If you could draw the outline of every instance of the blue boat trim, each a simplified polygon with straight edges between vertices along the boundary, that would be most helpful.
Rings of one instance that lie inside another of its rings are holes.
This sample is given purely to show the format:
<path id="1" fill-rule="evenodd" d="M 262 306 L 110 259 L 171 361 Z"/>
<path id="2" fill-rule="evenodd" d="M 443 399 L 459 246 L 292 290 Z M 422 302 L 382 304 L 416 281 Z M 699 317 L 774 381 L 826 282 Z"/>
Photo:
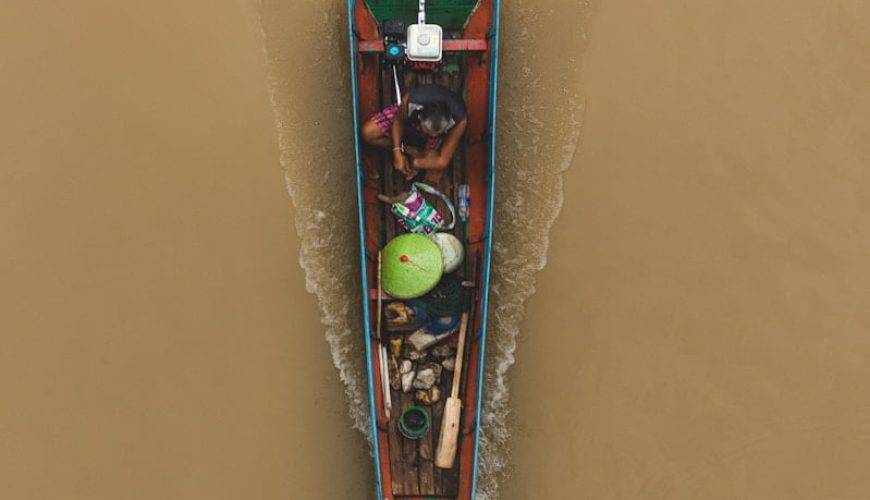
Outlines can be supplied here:
<path id="1" fill-rule="evenodd" d="M 375 473 L 375 498 L 380 499 L 382 494 L 379 446 L 377 432 L 376 406 L 375 402 L 371 345 L 370 316 L 368 297 L 368 281 L 365 239 L 364 211 L 363 172 L 361 160 L 359 101 L 357 77 L 356 37 L 354 28 L 355 18 L 354 12 L 356 0 L 348 0 L 348 15 L 350 70 L 353 116 L 354 138 L 354 153 L 356 169 L 356 181 L 358 208 L 359 249 L 361 276 L 364 344 L 366 361 L 369 407 L 370 435 Z"/>
<path id="2" fill-rule="evenodd" d="M 500 0 L 493 0 L 493 16 L 491 30 L 492 35 L 489 100 L 489 126 L 490 130 L 489 145 L 489 191 L 486 222 L 485 239 L 483 291 L 481 310 L 481 322 L 477 398 L 476 406 L 474 450 L 474 460 L 472 472 L 472 498 L 476 498 L 477 493 L 480 439 L 485 375 L 486 371 L 485 358 L 488 315 L 492 244 L 495 201 L 496 136 L 496 112 L 498 77 L 499 37 L 500 13 Z"/>

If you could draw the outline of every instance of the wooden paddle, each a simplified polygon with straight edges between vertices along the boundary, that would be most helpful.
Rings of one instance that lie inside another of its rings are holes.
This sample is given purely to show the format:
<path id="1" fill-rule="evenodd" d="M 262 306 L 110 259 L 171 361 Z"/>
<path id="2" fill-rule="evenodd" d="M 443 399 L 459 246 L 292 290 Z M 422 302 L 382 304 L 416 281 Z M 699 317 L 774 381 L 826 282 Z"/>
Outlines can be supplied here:
<path id="1" fill-rule="evenodd" d="M 457 451 L 459 427 L 461 414 L 461 401 L 458 396 L 464 355 L 465 341 L 468 319 L 468 312 L 462 313 L 452 386 L 451 394 L 445 403 L 443 416 L 435 462 L 436 466 L 443 469 L 452 469 Z"/>

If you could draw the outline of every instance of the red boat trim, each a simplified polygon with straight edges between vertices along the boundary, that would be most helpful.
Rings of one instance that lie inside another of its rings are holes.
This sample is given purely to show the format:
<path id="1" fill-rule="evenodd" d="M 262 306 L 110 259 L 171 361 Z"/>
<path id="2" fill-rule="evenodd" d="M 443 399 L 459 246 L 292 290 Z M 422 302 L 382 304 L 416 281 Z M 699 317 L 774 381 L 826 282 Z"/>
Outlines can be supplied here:
<path id="1" fill-rule="evenodd" d="M 482 52 L 488 50 L 488 43 L 486 39 L 478 38 L 473 39 L 444 40 L 442 47 L 445 52 Z M 382 40 L 360 40 L 357 45 L 359 52 L 368 53 L 384 52 L 384 44 Z"/>

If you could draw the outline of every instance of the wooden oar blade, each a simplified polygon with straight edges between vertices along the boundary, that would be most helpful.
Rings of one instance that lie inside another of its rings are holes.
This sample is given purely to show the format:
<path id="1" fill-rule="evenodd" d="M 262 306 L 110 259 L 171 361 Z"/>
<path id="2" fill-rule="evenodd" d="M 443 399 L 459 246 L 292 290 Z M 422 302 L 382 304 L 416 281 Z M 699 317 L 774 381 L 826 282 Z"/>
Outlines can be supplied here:
<path id="1" fill-rule="evenodd" d="M 451 397 L 446 400 L 440 433 L 440 437 L 435 459 L 435 465 L 440 468 L 445 469 L 451 469 L 454 463 L 457 450 L 459 428 L 461 412 L 461 398 Z"/>

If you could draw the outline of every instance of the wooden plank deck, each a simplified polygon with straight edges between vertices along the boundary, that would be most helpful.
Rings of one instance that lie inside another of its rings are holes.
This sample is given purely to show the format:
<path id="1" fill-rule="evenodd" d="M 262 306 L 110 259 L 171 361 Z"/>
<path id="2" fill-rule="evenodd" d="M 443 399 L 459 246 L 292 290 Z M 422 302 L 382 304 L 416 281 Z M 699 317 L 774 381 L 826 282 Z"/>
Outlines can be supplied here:
<path id="1" fill-rule="evenodd" d="M 396 496 L 420 496 L 440 498 L 456 498 L 459 493 L 459 459 L 451 470 L 443 470 L 434 466 L 434 457 L 438 442 L 444 403 L 449 394 L 452 381 L 452 372 L 443 369 L 440 385 L 442 395 L 438 403 L 425 407 L 430 412 L 430 431 L 422 438 L 415 440 L 404 437 L 399 430 L 397 423 L 402 411 L 415 404 L 414 391 L 407 393 L 391 389 L 392 403 L 391 412 L 392 418 L 388 425 L 391 480 L 392 493 Z M 409 89 L 424 83 L 436 82 L 462 92 L 462 76 L 453 74 L 419 74 L 406 69 L 402 87 Z M 391 155 L 383 155 L 381 175 L 381 187 L 384 194 L 392 196 L 405 191 L 410 187 L 410 182 L 393 170 Z M 465 178 L 463 156 L 464 146 L 459 150 L 453 163 L 443 177 L 440 187 L 459 209 L 455 186 Z M 389 211 L 389 206 L 384 203 L 381 207 L 384 241 L 391 239 L 400 232 L 395 219 Z M 392 94 L 392 74 L 383 70 L 380 85 L 382 109 L 394 100 Z M 427 199 L 442 213 L 448 213 L 441 200 L 427 195 Z M 463 233 L 457 219 L 455 234 L 461 238 Z M 455 346 L 455 336 L 449 341 Z"/>

